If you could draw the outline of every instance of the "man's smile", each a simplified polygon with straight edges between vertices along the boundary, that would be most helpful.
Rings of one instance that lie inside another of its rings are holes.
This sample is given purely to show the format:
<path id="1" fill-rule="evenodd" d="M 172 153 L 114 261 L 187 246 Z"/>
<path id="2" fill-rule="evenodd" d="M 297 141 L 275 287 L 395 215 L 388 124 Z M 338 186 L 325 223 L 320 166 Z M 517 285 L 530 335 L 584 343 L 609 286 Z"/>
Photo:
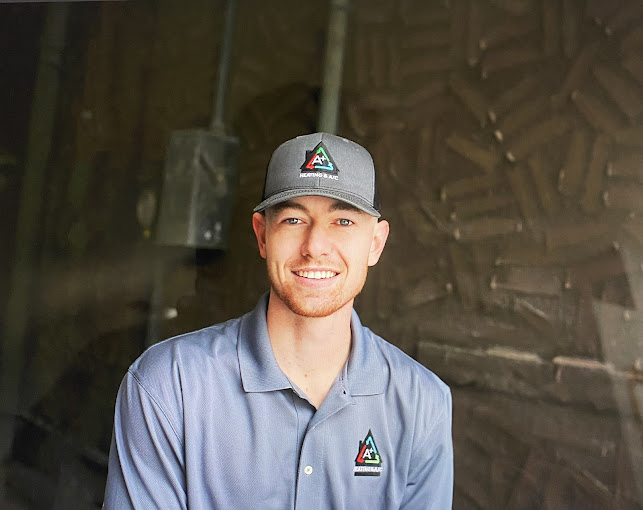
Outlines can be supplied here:
<path id="1" fill-rule="evenodd" d="M 324 279 L 331 278 L 337 275 L 338 273 L 331 271 L 300 271 L 295 271 L 295 273 L 298 276 L 309 279 Z"/>

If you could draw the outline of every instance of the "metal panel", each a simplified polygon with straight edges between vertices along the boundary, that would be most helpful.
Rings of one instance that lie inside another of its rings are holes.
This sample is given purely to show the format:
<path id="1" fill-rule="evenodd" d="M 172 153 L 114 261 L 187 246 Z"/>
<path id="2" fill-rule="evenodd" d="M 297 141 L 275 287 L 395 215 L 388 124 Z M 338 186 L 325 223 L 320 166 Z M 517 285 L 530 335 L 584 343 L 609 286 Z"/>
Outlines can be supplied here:
<path id="1" fill-rule="evenodd" d="M 197 248 L 226 249 L 228 242 L 228 235 L 237 180 L 237 161 L 239 149 L 239 141 L 236 137 L 222 136 L 206 130 L 181 130 L 172 133 L 167 155 L 164 176 L 164 185 L 156 240 L 158 244 L 187 246 Z"/>

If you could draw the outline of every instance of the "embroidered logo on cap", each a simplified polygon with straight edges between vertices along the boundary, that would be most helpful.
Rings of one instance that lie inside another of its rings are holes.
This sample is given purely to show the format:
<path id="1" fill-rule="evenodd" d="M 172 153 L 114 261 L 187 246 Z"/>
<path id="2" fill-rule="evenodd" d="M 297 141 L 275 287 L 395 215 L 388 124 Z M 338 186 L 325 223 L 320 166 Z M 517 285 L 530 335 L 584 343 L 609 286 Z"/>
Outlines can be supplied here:
<path id="1" fill-rule="evenodd" d="M 376 446 L 371 430 L 369 429 L 368 433 L 363 441 L 359 442 L 358 454 L 355 460 L 354 476 L 380 476 L 382 469 L 382 459 Z"/>
<path id="2" fill-rule="evenodd" d="M 328 150 L 324 145 L 322 141 L 311 151 L 306 151 L 306 155 L 305 160 L 301 167 L 301 177 L 316 177 L 329 178 L 334 180 L 338 180 L 338 174 L 339 170 L 337 166 L 334 162 Z"/>

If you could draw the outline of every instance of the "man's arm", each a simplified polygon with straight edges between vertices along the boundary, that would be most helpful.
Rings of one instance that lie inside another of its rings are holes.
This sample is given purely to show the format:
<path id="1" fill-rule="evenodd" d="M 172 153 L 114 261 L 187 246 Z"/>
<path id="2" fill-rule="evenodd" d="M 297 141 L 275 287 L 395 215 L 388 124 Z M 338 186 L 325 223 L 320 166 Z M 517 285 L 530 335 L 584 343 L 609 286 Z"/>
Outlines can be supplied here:
<path id="1" fill-rule="evenodd" d="M 443 394 L 440 407 L 436 409 L 437 418 L 430 423 L 429 431 L 425 438 L 418 438 L 419 447 L 415 448 L 406 489 L 401 509 L 415 510 L 419 509 L 434 510 L 448 510 L 452 509 L 453 489 L 453 463 L 452 422 L 452 400 L 450 391 L 446 390 Z"/>
<path id="2" fill-rule="evenodd" d="M 146 389 L 131 371 L 125 377 L 120 387 L 116 403 L 114 425 L 110 454 L 104 506 L 104 510 L 118 510 L 155 508 L 187 510 L 187 503 L 183 449 L 177 424 L 173 423 L 167 411 L 153 394 Z"/>

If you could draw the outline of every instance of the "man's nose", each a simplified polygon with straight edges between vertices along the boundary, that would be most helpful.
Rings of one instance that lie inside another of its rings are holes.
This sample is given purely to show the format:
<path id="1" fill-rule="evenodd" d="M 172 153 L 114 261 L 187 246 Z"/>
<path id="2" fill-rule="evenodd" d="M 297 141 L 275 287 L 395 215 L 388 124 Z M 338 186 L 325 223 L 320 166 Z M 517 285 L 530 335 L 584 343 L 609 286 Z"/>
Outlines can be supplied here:
<path id="1" fill-rule="evenodd" d="M 311 225 L 307 230 L 306 235 L 302 244 L 301 251 L 302 256 L 309 257 L 314 259 L 329 254 L 332 242 L 330 237 L 326 229 L 319 225 Z"/>

